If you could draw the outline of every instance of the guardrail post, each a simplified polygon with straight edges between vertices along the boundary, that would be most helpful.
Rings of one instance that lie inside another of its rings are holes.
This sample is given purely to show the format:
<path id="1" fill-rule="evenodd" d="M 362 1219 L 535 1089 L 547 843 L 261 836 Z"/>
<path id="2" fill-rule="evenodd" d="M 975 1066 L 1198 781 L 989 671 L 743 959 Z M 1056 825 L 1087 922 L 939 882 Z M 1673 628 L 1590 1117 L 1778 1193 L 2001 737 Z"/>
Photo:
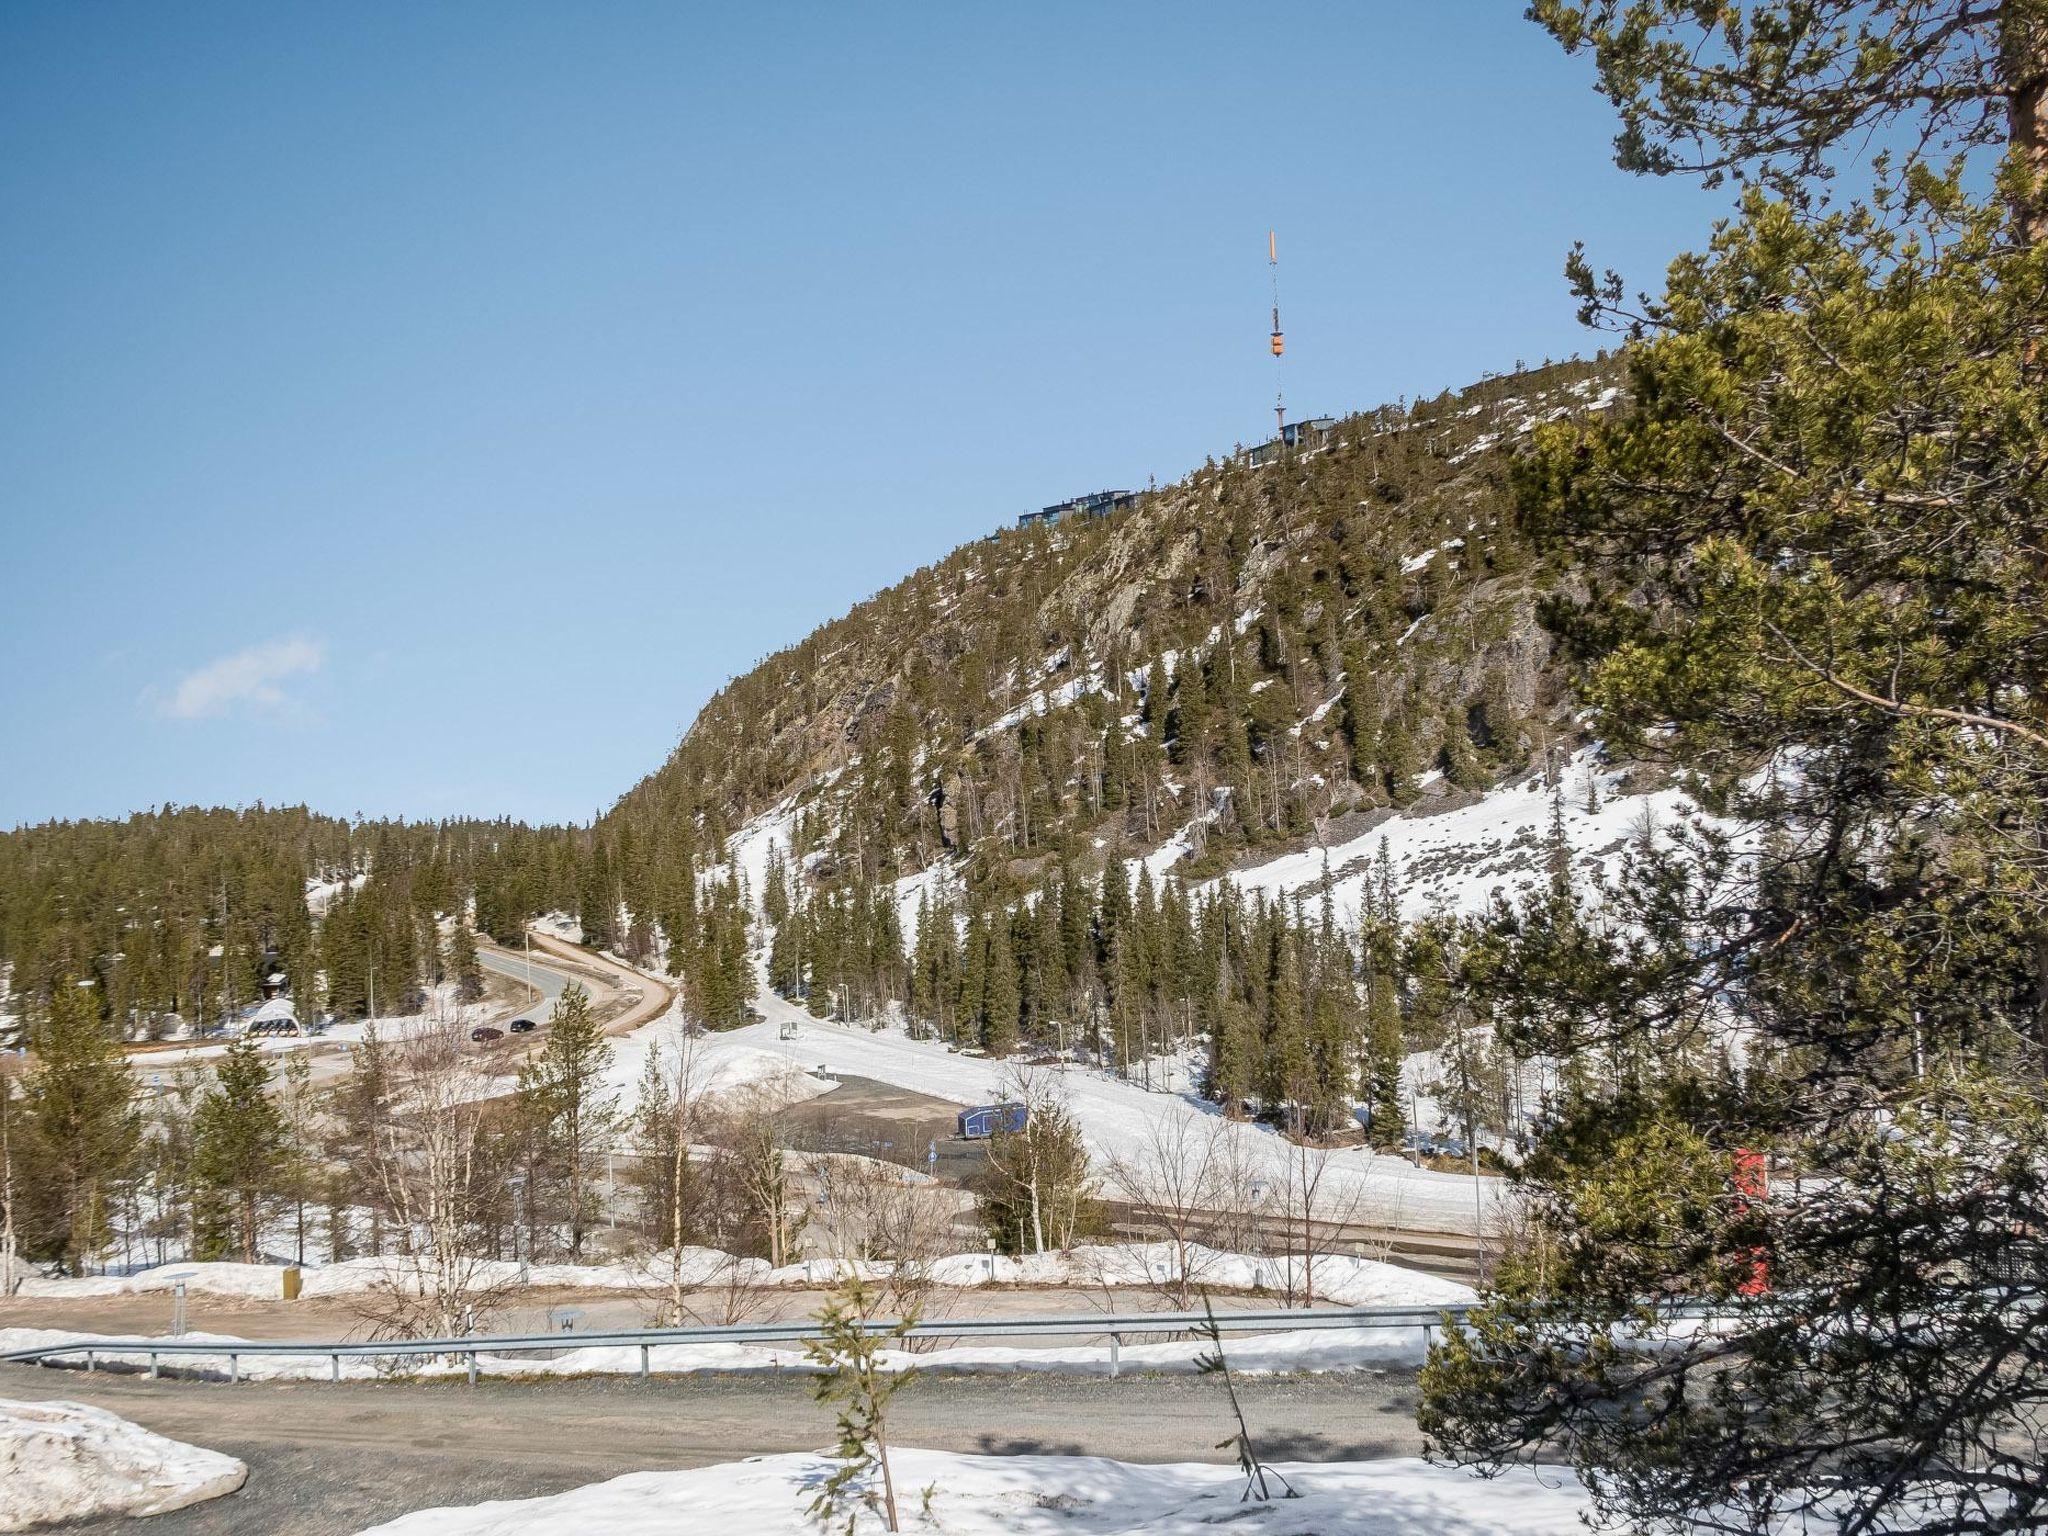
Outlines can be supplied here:
<path id="1" fill-rule="evenodd" d="M 231 1351 L 229 1355 L 230 1367 L 230 1378 L 231 1384 L 239 1384 L 239 1355 Z"/>
<path id="2" fill-rule="evenodd" d="M 331 1355 L 331 1380 L 338 1383 L 341 1379 L 340 1353 L 336 1352 Z"/>
<path id="3" fill-rule="evenodd" d="M 650 1346 L 643 1342 L 639 1348 L 640 1363 L 639 1372 L 640 1376 L 644 1381 L 650 1377 Z"/>
<path id="4" fill-rule="evenodd" d="M 86 1353 L 86 1364 L 85 1369 L 88 1374 L 94 1373 L 96 1369 L 96 1351 L 88 1350 Z"/>
<path id="5" fill-rule="evenodd" d="M 149 1357 L 149 1369 L 148 1374 L 151 1379 L 157 1379 L 159 1374 L 157 1352 L 151 1351 Z"/>
<path id="6" fill-rule="evenodd" d="M 1110 1336 L 1110 1374 L 1113 1380 L 1120 1375 L 1120 1335 L 1113 1332 Z"/>
<path id="7" fill-rule="evenodd" d="M 467 1352 L 467 1377 L 468 1385 L 473 1387 L 477 1384 L 478 1374 L 477 1352 L 473 1349 Z"/>

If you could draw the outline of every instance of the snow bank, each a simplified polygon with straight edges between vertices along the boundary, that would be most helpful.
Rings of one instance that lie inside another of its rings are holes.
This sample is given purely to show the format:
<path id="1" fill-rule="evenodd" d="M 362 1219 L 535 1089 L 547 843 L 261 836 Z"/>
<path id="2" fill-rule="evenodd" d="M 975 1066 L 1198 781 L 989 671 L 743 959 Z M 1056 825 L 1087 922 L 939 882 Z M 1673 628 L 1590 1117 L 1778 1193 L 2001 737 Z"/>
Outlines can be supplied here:
<path id="1" fill-rule="evenodd" d="M 1316 1300 L 1349 1306 L 1454 1305 L 1475 1300 L 1474 1291 L 1460 1283 L 1387 1263 L 1335 1253 L 1313 1257 L 1242 1255 L 1191 1244 L 1183 1250 L 1168 1243 L 1090 1246 L 1017 1258 L 972 1252 L 939 1256 L 924 1266 L 926 1277 L 941 1287 L 974 1288 L 992 1285 L 1121 1289 L 1171 1282 L 1184 1266 L 1190 1279 L 1215 1290 L 1299 1293 L 1311 1282 Z M 128 1276 L 30 1277 L 20 1282 L 20 1297 L 75 1299 L 168 1292 L 182 1278 L 190 1295 L 275 1300 L 282 1298 L 282 1268 L 262 1264 L 167 1264 Z M 693 1288 L 739 1284 L 772 1288 L 830 1286 L 857 1266 L 868 1278 L 886 1279 L 895 1269 L 891 1262 L 813 1258 L 771 1269 L 764 1260 L 693 1245 L 682 1250 L 682 1281 Z M 533 1264 L 527 1267 L 528 1286 L 629 1291 L 667 1287 L 675 1270 L 666 1251 L 636 1261 L 601 1265 Z M 409 1283 L 414 1261 L 387 1254 L 301 1270 L 303 1298 L 355 1295 Z M 478 1261 L 479 1286 L 514 1286 L 521 1272 L 513 1261 Z"/>
<path id="2" fill-rule="evenodd" d="M 1146 1336 L 1144 1342 L 1126 1342 L 1113 1354 L 1109 1341 L 1025 1346 L 973 1343 L 920 1351 L 883 1351 L 880 1358 L 885 1369 L 1010 1374 L 1030 1372 L 1107 1376 L 1113 1369 L 1171 1373 L 1192 1372 L 1208 1346 L 1198 1339 Z M 1418 1368 L 1426 1357 L 1428 1338 L 1421 1326 L 1285 1329 L 1271 1333 L 1226 1335 L 1226 1348 L 1233 1369 L 1246 1374 Z M 800 1345 L 756 1345 L 716 1342 L 650 1346 L 649 1369 L 665 1374 L 783 1372 L 813 1369 Z M 573 1347 L 574 1334 L 566 1334 L 554 1354 L 479 1355 L 479 1374 L 502 1377 L 637 1374 L 642 1365 L 639 1345 Z M 0 1328 L 0 1353 L 64 1343 L 97 1345 L 98 1366 L 147 1367 L 149 1338 L 36 1328 Z M 328 1356 L 241 1354 L 232 1367 L 244 1381 L 326 1381 L 332 1376 Z M 341 1378 L 363 1381 L 397 1375 L 441 1375 L 467 1368 L 454 1357 L 343 1357 Z M 225 1377 L 231 1370 L 230 1354 L 251 1341 L 228 1335 L 187 1332 L 178 1342 L 209 1345 L 209 1352 L 162 1357 L 161 1368 L 178 1373 Z"/>
<path id="3" fill-rule="evenodd" d="M 1152 1342 L 1124 1342 L 1113 1352 L 1108 1342 L 1019 1346 L 973 1343 L 916 1351 L 884 1350 L 877 1357 L 884 1370 L 974 1374 L 1045 1374 L 1107 1376 L 1114 1371 L 1171 1374 L 1195 1373 L 1198 1358 L 1214 1348 L 1202 1339 L 1169 1337 Z M 1430 1342 L 1421 1326 L 1342 1329 L 1296 1329 L 1264 1334 L 1226 1334 L 1226 1352 L 1233 1371 L 1253 1375 L 1420 1368 Z M 800 1348 L 721 1344 L 684 1344 L 651 1347 L 648 1365 L 653 1372 L 673 1374 L 805 1371 L 815 1369 Z M 571 1349 L 546 1360 L 493 1359 L 480 1367 L 486 1374 L 569 1376 L 632 1374 L 641 1369 L 638 1346 Z"/>
<path id="4" fill-rule="evenodd" d="M 210 1263 L 170 1263 L 122 1276 L 32 1277 L 22 1280 L 16 1293 L 19 1297 L 72 1299 L 170 1292 L 183 1280 L 189 1294 L 267 1300 L 283 1298 L 282 1266 L 214 1262 Z"/>
<path id="5" fill-rule="evenodd" d="M 246 1479 L 247 1467 L 233 1458 L 160 1436 L 101 1408 L 68 1401 L 25 1402 L 0 1400 L 0 1531 L 20 1531 L 39 1524 L 101 1516 L 145 1516 L 173 1510 L 236 1491 Z"/>
<path id="6" fill-rule="evenodd" d="M 1591 1501 L 1569 1472 L 1512 1469 L 1491 1480 L 1415 1460 L 1281 1464 L 1275 1468 L 1302 1496 L 1249 1507 L 1239 1502 L 1244 1480 L 1235 1467 L 1204 1463 L 1145 1465 L 1069 1456 L 977 1456 L 899 1447 L 891 1458 L 905 1529 L 963 1536 L 1198 1536 L 1234 1522 L 1255 1528 L 1264 1536 L 1556 1536 L 1579 1532 Z M 813 1453 L 760 1457 L 687 1471 L 635 1473 L 552 1496 L 415 1512 L 362 1536 L 631 1536 L 810 1536 L 818 1529 L 807 1507 L 835 1463 Z M 880 1520 L 864 1514 L 855 1528 L 863 1536 L 883 1529 Z"/>
<path id="7" fill-rule="evenodd" d="M 669 1283 L 673 1272 L 670 1255 L 664 1251 L 639 1262 L 602 1265 L 536 1264 L 527 1265 L 527 1283 L 532 1286 L 609 1290 L 644 1290 Z M 306 1297 L 349 1295 L 408 1285 L 416 1276 L 416 1262 L 396 1255 L 354 1259 L 322 1269 L 305 1271 L 302 1295 Z M 715 1249 L 692 1247 L 682 1250 L 683 1282 L 694 1287 L 728 1283 L 736 1276 L 744 1283 L 771 1283 L 769 1267 L 764 1260 L 736 1257 Z M 477 1285 L 488 1288 L 516 1285 L 521 1267 L 514 1261 L 478 1261 L 475 1272 Z"/>

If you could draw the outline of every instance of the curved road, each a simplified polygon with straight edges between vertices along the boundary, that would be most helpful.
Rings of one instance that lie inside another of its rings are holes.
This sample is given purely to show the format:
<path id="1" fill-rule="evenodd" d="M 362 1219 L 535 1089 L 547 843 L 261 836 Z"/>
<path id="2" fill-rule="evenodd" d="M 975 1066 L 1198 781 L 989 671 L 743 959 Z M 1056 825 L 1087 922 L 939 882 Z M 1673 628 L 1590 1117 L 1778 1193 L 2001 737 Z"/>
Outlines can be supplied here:
<path id="1" fill-rule="evenodd" d="M 525 954 L 485 942 L 478 945 L 480 963 L 497 974 L 536 987 L 549 1012 L 531 1015 L 545 1022 L 566 984 L 572 980 L 588 991 L 601 1011 L 611 996 L 620 993 L 636 1000 L 620 1014 L 604 1025 L 606 1035 L 625 1035 L 667 1012 L 678 994 L 674 984 L 655 973 L 620 963 L 544 934 L 531 934 L 533 953 Z"/>
<path id="2" fill-rule="evenodd" d="M 809 1379 L 798 1376 L 710 1376 L 481 1383 L 203 1384 L 0 1365 L 0 1397 L 83 1399 L 161 1432 L 238 1456 L 252 1469 L 242 1493 L 140 1522 L 88 1521 L 65 1530 L 163 1535 L 291 1531 L 296 1536 L 342 1536 L 421 1507 L 544 1494 L 632 1471 L 692 1467 L 754 1454 L 820 1449 L 833 1441 L 831 1413 L 811 1400 Z M 988 1454 L 1095 1454 L 1135 1461 L 1229 1460 L 1215 1445 L 1234 1429 L 1220 1384 L 1195 1376 L 1072 1377 L 933 1375 L 915 1380 L 890 1406 L 897 1443 Z M 1238 1389 L 1260 1450 L 1274 1460 L 1357 1459 L 1421 1454 L 1413 1373 L 1239 1378 Z"/>
<path id="3" fill-rule="evenodd" d="M 558 1000 L 571 978 L 566 973 L 526 959 L 514 952 L 502 950 L 480 943 L 478 947 L 478 960 L 484 969 L 531 988 L 539 997 L 529 1006 L 521 1006 L 516 1016 L 532 1017 L 539 1022 L 548 1021 Z"/>

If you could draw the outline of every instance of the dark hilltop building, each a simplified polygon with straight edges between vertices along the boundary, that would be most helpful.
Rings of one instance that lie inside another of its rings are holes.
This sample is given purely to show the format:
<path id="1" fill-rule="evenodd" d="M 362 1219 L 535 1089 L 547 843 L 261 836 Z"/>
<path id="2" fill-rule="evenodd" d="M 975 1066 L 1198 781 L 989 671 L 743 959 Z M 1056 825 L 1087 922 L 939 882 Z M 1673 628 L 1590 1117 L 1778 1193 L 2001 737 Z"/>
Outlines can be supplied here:
<path id="1" fill-rule="evenodd" d="M 1075 497 L 1060 503 L 1049 505 L 1039 511 L 1020 514 L 1017 526 L 1025 528 L 1041 524 L 1052 524 L 1070 516 L 1085 516 L 1098 517 L 1134 505 L 1138 499 L 1138 492 L 1105 490 Z"/>
<path id="2" fill-rule="evenodd" d="M 1284 423 L 1280 436 L 1244 451 L 1250 467 L 1260 467 L 1278 460 L 1286 451 L 1297 450 L 1311 452 L 1327 446 L 1336 426 L 1336 419 L 1326 416 Z"/>

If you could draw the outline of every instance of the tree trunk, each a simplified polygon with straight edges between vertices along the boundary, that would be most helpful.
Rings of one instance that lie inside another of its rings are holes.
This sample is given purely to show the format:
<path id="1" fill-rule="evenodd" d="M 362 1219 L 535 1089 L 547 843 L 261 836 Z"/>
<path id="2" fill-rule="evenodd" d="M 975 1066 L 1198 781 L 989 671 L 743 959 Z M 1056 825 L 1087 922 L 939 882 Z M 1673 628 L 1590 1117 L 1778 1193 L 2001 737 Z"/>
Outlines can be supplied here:
<path id="1" fill-rule="evenodd" d="M 2023 0 L 2005 0 L 2001 22 L 2002 71 L 2007 84 L 2008 137 L 2015 155 L 2033 172 L 2030 201 L 2019 218 L 2023 237 L 2030 244 L 2048 237 L 2048 21 L 2041 17 L 2036 6 Z"/>
<path id="2" fill-rule="evenodd" d="M 2008 136 L 2014 154 L 2032 173 L 2027 203 L 2018 211 L 2021 237 L 2029 246 L 2048 238 L 2048 19 L 2024 14 L 2038 9 L 2022 0 L 2006 0 L 2001 14 L 2003 70 L 2007 85 Z M 2037 1029 L 2044 1074 L 2048 1074 L 2048 925 L 2036 932 L 2037 991 L 2036 995 Z M 2035 343 L 2028 343 L 2027 361 L 2036 361 Z"/>

